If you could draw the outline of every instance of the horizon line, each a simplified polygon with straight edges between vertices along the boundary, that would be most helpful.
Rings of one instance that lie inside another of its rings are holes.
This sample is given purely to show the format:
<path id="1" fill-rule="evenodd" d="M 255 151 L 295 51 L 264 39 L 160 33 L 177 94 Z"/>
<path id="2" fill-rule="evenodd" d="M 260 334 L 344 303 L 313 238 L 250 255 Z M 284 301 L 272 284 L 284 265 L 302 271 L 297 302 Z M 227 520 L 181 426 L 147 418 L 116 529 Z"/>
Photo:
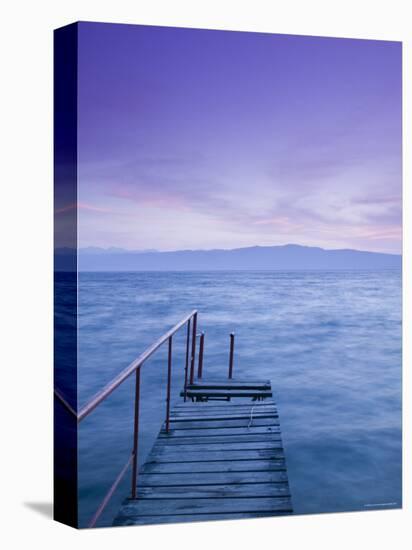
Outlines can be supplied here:
<path id="1" fill-rule="evenodd" d="M 116 250 L 128 253 L 144 253 L 148 254 L 163 253 L 192 252 L 204 252 L 223 251 L 228 252 L 238 250 L 256 248 L 280 248 L 293 247 L 317 249 L 330 252 L 335 251 L 348 251 L 366 253 L 391 255 L 392 256 L 402 256 L 403 251 L 399 252 L 391 252 L 360 249 L 347 247 L 341 248 L 325 248 L 320 246 L 299 244 L 295 243 L 289 243 L 285 244 L 265 245 L 255 245 L 239 246 L 231 248 L 218 247 L 208 248 L 186 248 L 167 250 L 156 249 L 152 248 L 142 249 L 132 249 L 116 246 L 103 247 L 101 246 L 91 245 L 83 247 L 73 247 L 67 246 L 55 247 L 54 250 L 70 249 L 71 250 L 76 248 L 80 251 L 86 251 L 89 249 L 97 249 L 105 252 L 109 252 Z"/>

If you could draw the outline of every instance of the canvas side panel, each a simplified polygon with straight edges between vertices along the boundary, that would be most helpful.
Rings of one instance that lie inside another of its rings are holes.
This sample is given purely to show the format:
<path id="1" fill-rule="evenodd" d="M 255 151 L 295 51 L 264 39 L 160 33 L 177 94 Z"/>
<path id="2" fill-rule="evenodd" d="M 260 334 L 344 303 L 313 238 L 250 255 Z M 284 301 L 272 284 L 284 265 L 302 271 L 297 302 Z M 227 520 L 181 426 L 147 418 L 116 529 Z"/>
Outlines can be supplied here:
<path id="1" fill-rule="evenodd" d="M 54 31 L 54 38 L 54 234 L 54 430 L 54 519 L 74 527 L 78 526 L 77 439 L 77 420 L 75 414 L 77 410 L 77 23 Z"/>

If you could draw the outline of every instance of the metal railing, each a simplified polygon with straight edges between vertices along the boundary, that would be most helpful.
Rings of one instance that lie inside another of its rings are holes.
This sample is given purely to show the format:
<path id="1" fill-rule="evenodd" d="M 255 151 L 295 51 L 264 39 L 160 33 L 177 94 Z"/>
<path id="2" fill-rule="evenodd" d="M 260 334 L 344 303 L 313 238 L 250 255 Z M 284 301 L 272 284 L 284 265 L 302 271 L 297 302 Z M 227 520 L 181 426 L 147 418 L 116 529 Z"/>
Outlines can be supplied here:
<path id="1" fill-rule="evenodd" d="M 197 311 L 194 310 L 149 347 L 121 372 L 108 384 L 86 403 L 77 413 L 57 389 L 53 390 L 55 396 L 71 415 L 75 416 L 78 424 L 84 419 L 131 375 L 135 374 L 135 392 L 133 442 L 132 452 L 127 461 L 89 522 L 88 527 L 94 526 L 126 473 L 130 465 L 132 465 L 131 488 L 131 497 L 136 499 L 137 493 L 138 465 L 138 450 L 140 391 L 140 372 L 143 365 L 167 340 L 168 344 L 167 379 L 165 427 L 167 433 L 170 429 L 170 414 L 173 336 L 186 324 L 187 325 L 186 348 L 184 376 L 184 393 L 186 401 L 186 389 L 189 381 L 193 385 L 195 373 L 196 341 L 197 336 L 200 336 L 200 343 L 198 373 L 198 378 L 202 376 L 204 340 L 204 334 L 197 335 Z"/>
<path id="2" fill-rule="evenodd" d="M 234 333 L 230 333 L 230 342 L 229 361 L 229 365 L 228 378 L 231 379 L 233 378 L 233 373 L 234 353 L 234 341 L 235 335 Z"/>

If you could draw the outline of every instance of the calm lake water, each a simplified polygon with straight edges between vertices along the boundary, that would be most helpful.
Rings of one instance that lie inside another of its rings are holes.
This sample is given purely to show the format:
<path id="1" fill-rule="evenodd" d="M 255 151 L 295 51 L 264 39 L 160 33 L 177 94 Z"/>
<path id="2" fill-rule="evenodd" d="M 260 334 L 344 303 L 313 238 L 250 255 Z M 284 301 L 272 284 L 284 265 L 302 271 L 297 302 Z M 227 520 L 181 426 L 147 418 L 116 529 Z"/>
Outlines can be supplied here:
<path id="1" fill-rule="evenodd" d="M 199 310 L 199 329 L 205 331 L 204 375 L 225 376 L 227 372 L 229 333 L 235 331 L 235 376 L 271 379 L 279 411 L 294 510 L 297 514 L 394 508 L 401 506 L 401 273 L 397 271 L 365 272 L 181 272 L 79 273 L 79 401 L 81 405 L 157 338 L 193 309 Z M 79 440 L 79 480 L 80 522 L 85 525 L 131 452 L 133 420 L 133 385 L 130 379 L 115 392 L 81 424 Z M 142 369 L 140 460 L 144 460 L 155 439 L 165 413 L 166 350 L 165 346 Z M 183 381 L 185 334 L 183 330 L 174 340 L 173 401 L 177 401 Z M 129 487 L 129 475 L 117 491 L 99 525 L 109 525 Z"/>

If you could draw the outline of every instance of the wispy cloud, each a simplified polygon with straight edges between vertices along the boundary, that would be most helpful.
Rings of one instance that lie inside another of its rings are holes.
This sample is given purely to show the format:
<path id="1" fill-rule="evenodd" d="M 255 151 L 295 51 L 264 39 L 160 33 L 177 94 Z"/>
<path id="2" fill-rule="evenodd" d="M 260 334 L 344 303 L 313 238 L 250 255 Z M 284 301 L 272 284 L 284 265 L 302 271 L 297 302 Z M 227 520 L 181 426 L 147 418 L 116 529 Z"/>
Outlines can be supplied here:
<path id="1" fill-rule="evenodd" d="M 89 204 L 79 202 L 77 203 L 73 203 L 56 209 L 54 214 L 61 214 L 67 212 L 73 211 L 74 210 L 95 212 L 104 213 L 114 213 L 110 208 L 100 207 Z"/>

